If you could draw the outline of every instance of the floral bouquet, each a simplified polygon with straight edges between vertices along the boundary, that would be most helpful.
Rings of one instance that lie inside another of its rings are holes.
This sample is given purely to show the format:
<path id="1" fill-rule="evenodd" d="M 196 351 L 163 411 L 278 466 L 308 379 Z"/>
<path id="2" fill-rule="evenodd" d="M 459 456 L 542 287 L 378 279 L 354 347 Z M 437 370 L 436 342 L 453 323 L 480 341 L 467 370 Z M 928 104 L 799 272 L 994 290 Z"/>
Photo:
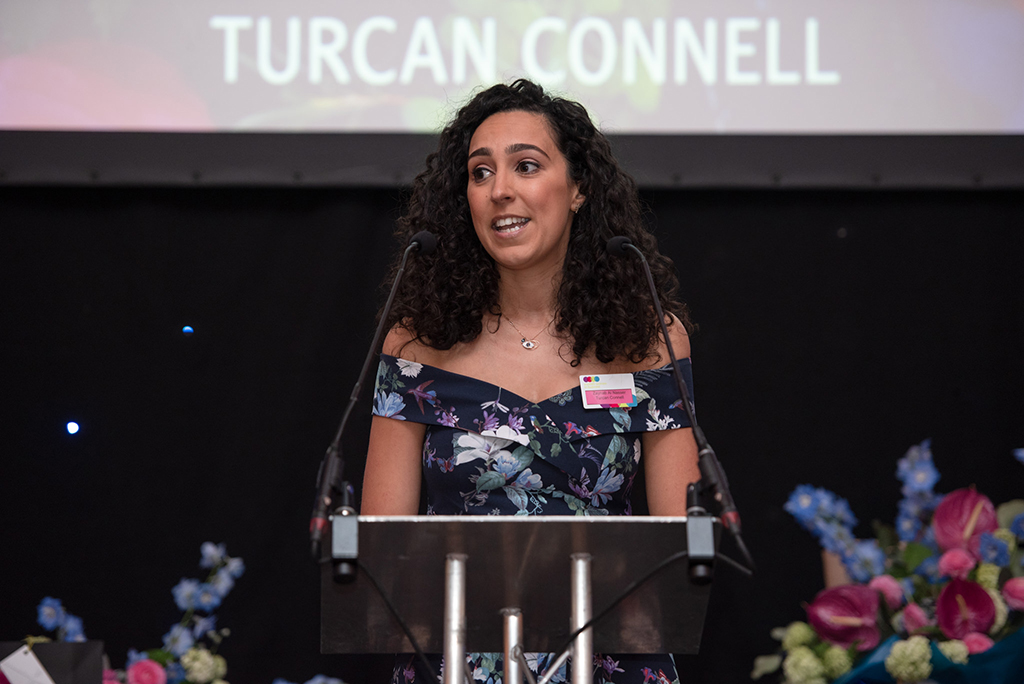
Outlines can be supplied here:
<path id="1" fill-rule="evenodd" d="M 236 580 L 243 574 L 245 567 L 242 558 L 227 556 L 225 545 L 206 542 L 201 545 L 200 567 L 210 570 L 204 581 L 184 578 L 171 589 L 177 608 L 183 611 L 183 616 L 163 637 L 163 648 L 140 652 L 129 649 L 125 672 L 106 670 L 103 684 L 180 684 L 227 684 L 223 679 L 227 671 L 226 659 L 216 653 L 220 643 L 231 632 L 225 628 L 217 630 L 214 611 L 233 588 Z"/>
<path id="2" fill-rule="evenodd" d="M 754 680 L 781 668 L 786 684 L 909 683 L 930 680 L 941 682 L 1024 682 L 1024 572 L 1020 543 L 1024 543 L 1024 500 L 1017 499 L 997 506 L 971 486 L 942 495 L 933 491 L 939 478 L 927 440 L 911 448 L 898 462 L 897 476 L 904 485 L 895 527 L 875 523 L 876 539 L 858 541 L 851 532 L 857 522 L 847 502 L 826 490 L 805 485 L 798 486 L 784 507 L 819 540 L 824 550 L 840 558 L 850 581 L 846 584 L 824 589 L 807 608 L 807 619 L 772 631 L 782 643 L 781 653 L 757 658 L 751 675 Z M 1024 463 L 1024 450 L 1017 449 L 1014 455 Z"/>
<path id="3" fill-rule="evenodd" d="M 210 570 L 205 580 L 183 579 L 171 590 L 176 603 L 184 615 L 163 638 L 163 648 L 140 652 L 129 649 L 125 670 L 103 670 L 103 684 L 228 684 L 222 680 L 228 670 L 225 659 L 215 653 L 223 638 L 230 634 L 227 628 L 216 630 L 216 617 L 212 613 L 233 588 L 236 579 L 243 574 L 245 567 L 242 559 L 227 556 L 224 544 L 202 543 L 200 566 Z M 46 630 L 55 632 L 58 641 L 86 641 L 82 620 L 66 611 L 60 600 L 46 596 L 38 606 L 38 623 Z M 29 637 L 29 642 L 47 641 L 47 637 Z"/>

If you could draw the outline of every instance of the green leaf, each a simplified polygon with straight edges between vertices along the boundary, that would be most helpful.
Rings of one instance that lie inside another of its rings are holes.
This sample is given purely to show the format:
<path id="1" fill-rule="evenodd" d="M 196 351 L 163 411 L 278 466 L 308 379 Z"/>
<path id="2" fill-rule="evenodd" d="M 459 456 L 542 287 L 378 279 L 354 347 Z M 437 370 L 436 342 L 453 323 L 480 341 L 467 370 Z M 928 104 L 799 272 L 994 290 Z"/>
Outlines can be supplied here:
<path id="1" fill-rule="evenodd" d="M 898 545 L 899 539 L 893 526 L 884 524 L 877 520 L 873 520 L 872 525 L 877 539 L 882 549 L 890 549 Z"/>
<path id="2" fill-rule="evenodd" d="M 478 479 L 476 485 L 476 491 L 486 491 L 495 489 L 504 486 L 506 482 L 505 477 L 500 473 L 493 471 L 489 471 L 482 474 Z"/>
<path id="3" fill-rule="evenodd" d="M 532 462 L 534 458 L 534 452 L 526 446 L 520 446 L 512 452 L 512 456 L 517 459 L 517 471 L 524 471 Z"/>
<path id="4" fill-rule="evenodd" d="M 613 408 L 608 411 L 617 425 L 620 425 L 627 431 L 631 428 L 631 418 L 627 411 L 621 408 Z"/>
<path id="5" fill-rule="evenodd" d="M 777 671 L 781 666 L 783 658 L 778 654 L 773 655 L 761 656 L 755 657 L 753 669 L 750 674 L 751 679 L 756 680 L 763 676 Z"/>
<path id="6" fill-rule="evenodd" d="M 171 653 L 163 649 L 153 649 L 146 652 L 147 657 L 164 667 L 175 660 L 175 656 Z"/>
<path id="7" fill-rule="evenodd" d="M 1003 528 L 1010 528 L 1014 518 L 1024 512 L 1024 499 L 1014 499 L 1001 504 L 997 509 L 997 517 L 999 526 Z"/>
<path id="8" fill-rule="evenodd" d="M 560 454 L 561 450 L 561 446 L 558 442 L 551 445 L 550 454 L 550 458 L 557 458 Z"/>
<path id="9" fill-rule="evenodd" d="M 909 542 L 903 551 L 902 556 L 903 561 L 907 568 L 911 570 L 916 569 L 920 564 L 933 555 L 932 550 L 925 545 L 915 542 Z"/>
<path id="10" fill-rule="evenodd" d="M 606 452 L 602 467 L 603 469 L 607 466 L 616 464 L 620 459 L 620 457 L 628 451 L 628 443 L 619 435 L 615 435 L 612 439 Z"/>

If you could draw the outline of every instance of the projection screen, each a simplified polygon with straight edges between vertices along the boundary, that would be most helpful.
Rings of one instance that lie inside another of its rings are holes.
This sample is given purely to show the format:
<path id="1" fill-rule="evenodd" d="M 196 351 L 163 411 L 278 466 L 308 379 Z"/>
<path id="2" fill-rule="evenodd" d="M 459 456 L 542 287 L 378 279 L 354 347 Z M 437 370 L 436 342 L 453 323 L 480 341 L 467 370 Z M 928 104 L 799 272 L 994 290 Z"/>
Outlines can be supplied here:
<path id="1" fill-rule="evenodd" d="M 88 147 L 107 137 L 10 135 L 20 133 L 190 133 L 165 145 L 152 136 L 115 136 L 127 148 L 193 145 L 208 164 L 210 142 L 229 155 L 234 146 L 268 139 L 275 150 L 290 145 L 296 163 L 320 145 L 361 158 L 359 136 L 377 150 L 410 144 L 418 152 L 472 93 L 493 83 L 526 76 L 585 104 L 606 132 L 654 150 L 685 140 L 719 139 L 709 145 L 764 145 L 764 140 L 808 137 L 819 142 L 859 136 L 870 148 L 873 140 L 928 136 L 941 147 L 953 138 L 978 140 L 977 149 L 1018 149 L 1024 129 L 1024 4 L 1013 0 L 857 0 L 748 0 L 525 2 L 440 1 L 355 3 L 317 0 L 179 0 L 173 4 L 130 0 L 43 0 L 0 4 L 0 148 L 23 154 L 25 144 L 37 145 L 44 159 L 66 149 L 68 141 Z M 17 180 L 17 158 L 4 171 L 6 180 Z M 305 174 L 307 181 L 328 170 L 321 166 Z"/>

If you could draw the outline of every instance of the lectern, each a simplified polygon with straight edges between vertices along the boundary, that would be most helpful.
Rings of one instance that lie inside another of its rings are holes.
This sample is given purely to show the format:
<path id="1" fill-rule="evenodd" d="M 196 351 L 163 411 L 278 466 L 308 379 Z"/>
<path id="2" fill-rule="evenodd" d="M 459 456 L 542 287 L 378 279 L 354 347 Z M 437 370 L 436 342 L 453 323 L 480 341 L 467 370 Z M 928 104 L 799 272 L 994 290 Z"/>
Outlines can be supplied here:
<path id="1" fill-rule="evenodd" d="M 412 653 L 412 646 L 365 575 L 368 571 L 383 588 L 424 652 L 444 653 L 448 659 L 461 652 L 508 652 L 517 645 L 524 651 L 553 652 L 562 648 L 571 633 L 665 559 L 689 550 L 689 559 L 672 564 L 626 598 L 623 602 L 574 642 L 576 663 L 588 653 L 697 653 L 710 593 L 710 583 L 690 581 L 692 563 L 703 563 L 707 578 L 721 531 L 717 519 L 705 517 L 437 516 L 358 516 L 359 571 L 352 583 L 333 582 L 330 562 L 322 569 L 321 652 L 326 653 Z M 352 534 L 356 520 L 348 520 L 348 540 L 335 541 L 335 558 L 355 550 Z M 461 680 L 461 668 L 446 668 L 446 684 Z"/>

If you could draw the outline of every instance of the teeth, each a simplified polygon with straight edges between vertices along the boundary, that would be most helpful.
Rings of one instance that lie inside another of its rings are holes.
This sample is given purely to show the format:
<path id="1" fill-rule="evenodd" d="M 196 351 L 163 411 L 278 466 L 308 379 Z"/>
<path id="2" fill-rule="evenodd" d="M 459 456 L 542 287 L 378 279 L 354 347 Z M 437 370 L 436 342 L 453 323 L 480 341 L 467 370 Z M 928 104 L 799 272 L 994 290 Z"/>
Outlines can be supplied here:
<path id="1" fill-rule="evenodd" d="M 498 229 L 513 226 L 517 226 L 525 224 L 530 219 L 515 217 L 510 217 L 501 219 L 494 222 L 494 227 Z"/>

